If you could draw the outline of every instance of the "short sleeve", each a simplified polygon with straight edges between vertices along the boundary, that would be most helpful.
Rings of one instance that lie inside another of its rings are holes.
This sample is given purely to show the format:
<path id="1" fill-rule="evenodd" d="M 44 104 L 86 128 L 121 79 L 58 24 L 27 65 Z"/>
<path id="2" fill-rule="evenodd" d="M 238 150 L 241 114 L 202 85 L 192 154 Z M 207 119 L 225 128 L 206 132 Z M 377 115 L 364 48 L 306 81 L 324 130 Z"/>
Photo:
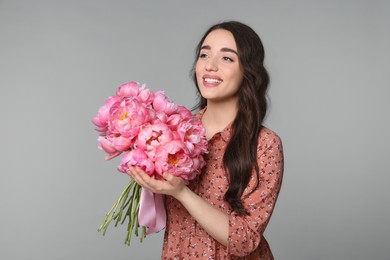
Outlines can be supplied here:
<path id="1" fill-rule="evenodd" d="M 284 163 L 282 143 L 279 137 L 275 133 L 268 129 L 263 129 L 259 138 L 257 153 L 257 161 L 259 168 L 259 178 L 254 171 L 250 181 L 242 196 L 243 204 L 249 215 L 240 216 L 233 212 L 229 215 L 229 232 L 227 249 L 229 254 L 237 256 L 244 256 L 249 254 L 255 250 L 259 245 L 261 241 L 263 233 L 268 223 L 271 216 L 281 187 L 284 167 Z"/>

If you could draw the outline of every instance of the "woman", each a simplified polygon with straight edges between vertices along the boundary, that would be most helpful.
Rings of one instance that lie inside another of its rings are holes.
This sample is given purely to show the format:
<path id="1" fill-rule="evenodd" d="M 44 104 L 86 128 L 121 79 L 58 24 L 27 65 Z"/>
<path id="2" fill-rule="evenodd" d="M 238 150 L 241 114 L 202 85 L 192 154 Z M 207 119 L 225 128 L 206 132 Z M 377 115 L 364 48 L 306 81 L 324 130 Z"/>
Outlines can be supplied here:
<path id="1" fill-rule="evenodd" d="M 178 177 L 165 173 L 162 180 L 152 179 L 140 169 L 132 168 L 129 174 L 143 187 L 157 193 L 166 194 L 167 220 L 162 257 L 164 259 L 274 259 L 263 233 L 271 216 L 282 183 L 283 167 L 283 154 L 281 140 L 276 134 L 262 125 L 267 109 L 266 95 L 269 79 L 263 64 L 264 51 L 260 38 L 251 28 L 241 23 L 233 21 L 214 25 L 204 35 L 197 47 L 197 57 L 194 67 L 194 80 L 200 95 L 198 107 L 202 110 L 198 114 L 206 130 L 209 148 L 209 153 L 205 156 L 206 164 L 201 174 L 187 185 Z"/>

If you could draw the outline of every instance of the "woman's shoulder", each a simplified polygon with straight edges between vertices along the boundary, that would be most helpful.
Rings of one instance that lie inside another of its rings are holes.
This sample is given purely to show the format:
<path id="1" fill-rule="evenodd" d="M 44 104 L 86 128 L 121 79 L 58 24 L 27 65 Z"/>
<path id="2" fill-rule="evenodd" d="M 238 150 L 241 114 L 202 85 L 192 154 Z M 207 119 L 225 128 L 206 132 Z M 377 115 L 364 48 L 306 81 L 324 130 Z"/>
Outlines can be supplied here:
<path id="1" fill-rule="evenodd" d="M 281 142 L 281 138 L 280 137 L 276 132 L 265 126 L 263 126 L 259 134 L 259 138 L 263 139 L 264 140 L 268 140 Z"/>
<path id="2" fill-rule="evenodd" d="M 282 141 L 279 135 L 268 127 L 263 126 L 259 134 L 259 136 L 258 141 L 260 150 L 265 150 L 270 147 L 273 146 L 273 147 L 277 147 L 280 149 L 282 149 Z"/>

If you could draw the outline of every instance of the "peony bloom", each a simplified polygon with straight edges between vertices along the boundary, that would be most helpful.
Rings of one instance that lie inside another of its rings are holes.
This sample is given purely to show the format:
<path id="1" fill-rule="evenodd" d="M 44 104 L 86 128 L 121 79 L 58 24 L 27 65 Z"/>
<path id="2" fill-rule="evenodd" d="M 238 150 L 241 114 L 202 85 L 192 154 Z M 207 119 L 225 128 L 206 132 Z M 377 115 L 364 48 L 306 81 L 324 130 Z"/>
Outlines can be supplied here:
<path id="1" fill-rule="evenodd" d="M 151 176 L 154 172 L 154 163 L 149 158 L 145 152 L 141 149 L 133 149 L 130 151 L 125 153 L 122 158 L 121 163 L 118 167 L 119 171 L 127 174 L 128 172 L 129 167 L 138 167 L 142 168 L 142 169 Z"/>
<path id="2" fill-rule="evenodd" d="M 205 137 L 204 139 L 205 134 L 205 130 L 202 125 L 201 121 L 195 118 L 186 121 L 182 121 L 177 127 L 177 133 L 180 139 L 185 145 L 191 157 L 196 157 L 202 154 L 207 152 L 207 141 Z"/>
<path id="3" fill-rule="evenodd" d="M 193 157 L 192 159 L 193 163 L 193 167 L 194 171 L 192 171 L 190 175 L 189 175 L 187 179 L 189 180 L 194 179 L 197 175 L 201 174 L 201 171 L 203 167 L 204 167 L 206 163 L 203 157 L 201 156 L 199 157 Z"/>
<path id="4" fill-rule="evenodd" d="M 135 142 L 135 147 L 145 150 L 148 155 L 152 158 L 154 158 L 156 148 L 163 144 L 170 142 L 173 138 L 173 134 L 167 125 L 158 121 L 153 122 L 155 123 L 142 126 Z"/>
<path id="5" fill-rule="evenodd" d="M 118 133 L 113 133 L 106 136 L 107 140 L 108 141 L 109 141 L 112 147 L 118 151 L 123 152 L 129 149 L 130 149 L 134 142 L 133 139 L 130 139 L 121 135 Z"/>
<path id="6" fill-rule="evenodd" d="M 142 105 L 142 103 L 136 98 L 128 98 L 119 103 L 115 103 L 110 110 L 109 131 L 120 135 L 131 140 L 135 138 L 139 131 L 139 127 L 145 123 L 149 122 L 154 116 L 153 112 L 149 109 Z"/>
<path id="7" fill-rule="evenodd" d="M 178 106 L 175 112 L 172 114 L 168 116 L 164 117 L 160 116 L 161 119 L 162 117 L 164 121 L 172 130 L 176 131 L 181 122 L 186 121 L 187 121 L 193 118 L 193 116 L 191 112 L 188 109 L 183 106 Z"/>
<path id="8" fill-rule="evenodd" d="M 180 115 L 183 120 L 189 120 L 193 118 L 193 115 L 190 110 L 189 111 L 186 107 L 182 106 L 178 106 L 176 113 L 180 114 Z"/>
<path id="9" fill-rule="evenodd" d="M 131 81 L 133 82 L 126 83 L 121 85 L 118 89 L 116 93 L 117 96 L 125 98 L 134 97 L 135 97 L 138 95 L 139 91 L 139 85 L 137 82 Z"/>
<path id="10" fill-rule="evenodd" d="M 176 112 L 178 107 L 177 105 L 169 101 L 167 97 L 165 95 L 163 91 L 157 91 L 154 96 L 153 105 L 154 109 L 158 112 L 162 112 L 168 115 L 168 116 Z"/>
<path id="11" fill-rule="evenodd" d="M 106 101 L 104 105 L 99 108 L 98 113 L 92 120 L 93 123 L 97 126 L 96 130 L 100 132 L 106 132 L 109 118 L 109 113 L 111 108 L 113 104 L 118 103 L 123 99 L 117 96 L 110 96 Z"/>
<path id="12" fill-rule="evenodd" d="M 104 137 L 103 136 L 99 136 L 98 139 L 99 145 L 99 149 L 103 150 L 108 154 L 105 158 L 105 160 L 109 160 L 121 154 L 121 151 L 115 148 L 113 144 L 112 146 L 112 142 L 111 142 Z"/>
<path id="13" fill-rule="evenodd" d="M 154 100 L 154 93 L 144 85 L 143 84 L 139 91 L 138 96 L 140 100 L 146 104 L 144 105 L 151 106 Z"/>
<path id="14" fill-rule="evenodd" d="M 171 115 L 166 118 L 165 119 L 165 123 L 174 131 L 176 131 L 178 126 L 183 120 L 183 119 L 180 114 L 179 114 L 176 113 Z"/>
<path id="15" fill-rule="evenodd" d="M 166 144 L 159 146 L 156 151 L 155 158 L 155 172 L 161 176 L 164 172 L 168 172 L 176 176 L 181 177 L 186 180 L 189 180 L 189 177 L 192 177 L 191 173 L 193 170 L 193 163 L 192 159 L 188 155 L 186 149 L 183 143 L 177 140 L 174 140 Z"/>

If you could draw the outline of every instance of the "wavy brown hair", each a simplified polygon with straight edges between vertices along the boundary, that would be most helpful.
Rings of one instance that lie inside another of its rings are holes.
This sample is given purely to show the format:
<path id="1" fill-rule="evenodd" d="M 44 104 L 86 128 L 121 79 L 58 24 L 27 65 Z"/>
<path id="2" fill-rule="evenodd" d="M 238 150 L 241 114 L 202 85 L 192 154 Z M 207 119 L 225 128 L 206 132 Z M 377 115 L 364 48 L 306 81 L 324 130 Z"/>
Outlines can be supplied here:
<path id="1" fill-rule="evenodd" d="M 264 48 L 260 38 L 254 30 L 245 24 L 235 21 L 228 21 L 213 25 L 207 30 L 197 46 L 196 51 L 196 59 L 198 59 L 201 47 L 205 39 L 210 32 L 219 29 L 227 30 L 232 33 L 236 43 L 240 63 L 243 69 L 243 80 L 238 92 L 238 109 L 237 114 L 232 124 L 232 136 L 223 157 L 223 163 L 225 168 L 229 174 L 229 186 L 224 198 L 231 206 L 234 211 L 240 215 L 248 214 L 243 205 L 241 198 L 244 190 L 247 186 L 250 180 L 253 170 L 254 170 L 259 181 L 259 169 L 257 162 L 257 152 L 258 138 L 267 110 L 267 91 L 269 83 L 269 76 L 267 71 L 264 66 Z M 195 70 L 196 60 L 192 70 L 193 79 L 197 88 L 199 101 L 194 109 L 201 109 L 207 106 L 207 100 L 202 97 L 197 82 Z M 255 190 L 259 184 L 258 180 L 256 187 L 251 192 Z"/>

